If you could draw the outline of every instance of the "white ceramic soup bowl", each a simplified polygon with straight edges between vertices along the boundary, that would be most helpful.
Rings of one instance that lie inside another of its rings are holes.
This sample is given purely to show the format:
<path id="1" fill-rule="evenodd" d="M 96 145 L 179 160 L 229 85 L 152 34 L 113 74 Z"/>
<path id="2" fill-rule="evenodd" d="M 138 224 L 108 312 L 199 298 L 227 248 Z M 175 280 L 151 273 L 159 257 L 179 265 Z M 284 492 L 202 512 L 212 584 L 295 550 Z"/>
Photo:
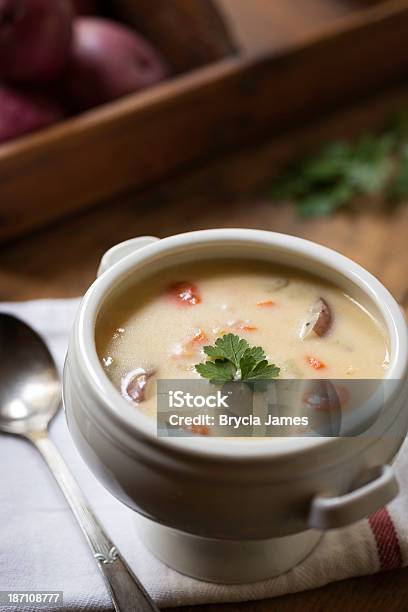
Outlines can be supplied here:
<path id="1" fill-rule="evenodd" d="M 112 494 L 135 511 L 140 535 L 151 550 L 166 563 L 187 574 L 204 579 L 222 582 L 252 581 L 278 574 L 302 560 L 316 544 L 323 530 L 343 526 L 367 516 L 392 499 L 398 491 L 391 464 L 408 428 L 406 413 L 408 350 L 406 323 L 399 306 L 383 285 L 364 269 L 338 253 L 316 244 L 295 237 L 263 231 L 239 229 L 219 229 L 182 234 L 161 240 L 151 237 L 136 238 L 116 246 L 103 257 L 98 278 L 85 295 L 76 318 L 70 341 L 64 375 L 64 401 L 70 432 L 83 458 L 97 477 Z M 389 335 L 390 365 L 385 377 L 390 381 L 387 415 L 381 419 L 382 405 L 375 406 L 379 413 L 374 434 L 334 438 L 289 438 L 284 443 L 271 439 L 254 440 L 207 438 L 157 438 L 155 423 L 126 401 L 107 378 L 98 358 L 95 346 L 95 331 L 98 315 L 107 299 L 165 267 L 201 259 L 222 257 L 256 259 L 288 265 L 328 279 L 367 305 L 383 321 Z"/>

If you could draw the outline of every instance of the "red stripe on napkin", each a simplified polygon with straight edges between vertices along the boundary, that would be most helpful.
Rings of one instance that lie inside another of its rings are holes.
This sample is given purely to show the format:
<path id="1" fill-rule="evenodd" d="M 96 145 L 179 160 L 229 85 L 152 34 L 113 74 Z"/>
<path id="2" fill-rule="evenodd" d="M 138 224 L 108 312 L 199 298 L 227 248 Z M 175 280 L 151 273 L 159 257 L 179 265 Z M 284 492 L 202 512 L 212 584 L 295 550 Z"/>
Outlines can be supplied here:
<path id="1" fill-rule="evenodd" d="M 377 549 L 381 567 L 382 570 L 389 570 L 398 568 L 402 566 L 402 555 L 395 527 L 387 508 L 381 508 L 369 517 L 369 523 L 376 541 Z"/>

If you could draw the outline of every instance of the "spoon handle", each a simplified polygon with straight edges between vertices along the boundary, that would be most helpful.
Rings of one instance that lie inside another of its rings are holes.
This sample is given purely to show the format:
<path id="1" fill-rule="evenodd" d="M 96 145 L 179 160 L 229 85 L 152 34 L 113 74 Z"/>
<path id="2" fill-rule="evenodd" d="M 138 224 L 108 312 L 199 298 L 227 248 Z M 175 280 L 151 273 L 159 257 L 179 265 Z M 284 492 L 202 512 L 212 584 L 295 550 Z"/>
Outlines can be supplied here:
<path id="1" fill-rule="evenodd" d="M 104 531 L 98 520 L 91 509 L 78 484 L 46 431 L 31 433 L 26 437 L 37 447 L 48 465 L 66 498 L 87 540 L 110 593 L 116 612 L 160 612 L 141 584 L 123 559 L 113 543 Z"/>

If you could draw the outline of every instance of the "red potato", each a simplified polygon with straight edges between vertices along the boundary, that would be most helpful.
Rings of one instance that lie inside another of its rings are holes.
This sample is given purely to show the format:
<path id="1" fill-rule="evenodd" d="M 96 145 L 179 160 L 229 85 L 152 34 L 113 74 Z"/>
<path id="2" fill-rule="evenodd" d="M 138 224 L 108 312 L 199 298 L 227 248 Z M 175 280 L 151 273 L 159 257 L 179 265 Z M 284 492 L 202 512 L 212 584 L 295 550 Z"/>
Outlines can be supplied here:
<path id="1" fill-rule="evenodd" d="M 71 37 L 72 17 L 73 13 L 71 4 L 69 0 L 0 0 L 0 79 L 17 83 L 38 85 L 38 83 L 52 80 L 60 75 L 68 58 Z"/>
<path id="2" fill-rule="evenodd" d="M 0 86 L 0 144 L 28 133 L 52 124 L 61 119 L 64 114 L 62 108 L 54 101 L 42 93 L 21 91 L 7 86 Z"/>
<path id="3" fill-rule="evenodd" d="M 147 87 L 165 78 L 168 71 L 165 63 L 158 52 L 143 38 L 127 27 L 106 19 L 91 17 L 80 17 L 75 20 L 72 49 L 64 81 L 67 100 L 74 111 L 85 110 Z"/>

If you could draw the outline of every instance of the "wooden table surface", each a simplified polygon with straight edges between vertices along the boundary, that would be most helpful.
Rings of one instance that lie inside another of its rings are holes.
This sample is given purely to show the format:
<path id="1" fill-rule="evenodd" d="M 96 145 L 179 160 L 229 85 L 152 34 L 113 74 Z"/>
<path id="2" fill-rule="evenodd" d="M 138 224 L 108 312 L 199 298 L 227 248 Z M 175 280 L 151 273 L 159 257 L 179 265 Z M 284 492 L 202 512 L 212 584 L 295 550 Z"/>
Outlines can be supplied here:
<path id="1" fill-rule="evenodd" d="M 137 235 L 149 234 L 161 237 L 185 231 L 216 227 L 247 227 L 284 232 L 314 240 L 338 250 L 357 261 L 380 278 L 398 300 L 408 302 L 408 204 L 403 204 L 394 210 L 387 210 L 381 201 L 357 201 L 352 211 L 327 218 L 304 220 L 297 218 L 290 203 L 274 204 L 266 197 L 268 186 L 284 162 L 300 151 L 327 139 L 356 135 L 362 130 L 380 125 L 391 112 L 408 106 L 408 88 L 392 91 L 321 119 L 313 124 L 282 137 L 251 146 L 222 158 L 209 161 L 204 167 L 189 170 L 142 193 L 125 195 L 64 222 L 0 247 L 0 300 L 22 300 L 34 298 L 75 296 L 83 293 L 92 281 L 100 258 L 104 251 L 115 243 Z M 194 612 L 225 612 L 235 610 L 243 612 L 330 610 L 364 611 L 408 609 L 408 569 L 373 576 L 352 579 L 313 591 L 259 602 L 195 607 Z"/>

